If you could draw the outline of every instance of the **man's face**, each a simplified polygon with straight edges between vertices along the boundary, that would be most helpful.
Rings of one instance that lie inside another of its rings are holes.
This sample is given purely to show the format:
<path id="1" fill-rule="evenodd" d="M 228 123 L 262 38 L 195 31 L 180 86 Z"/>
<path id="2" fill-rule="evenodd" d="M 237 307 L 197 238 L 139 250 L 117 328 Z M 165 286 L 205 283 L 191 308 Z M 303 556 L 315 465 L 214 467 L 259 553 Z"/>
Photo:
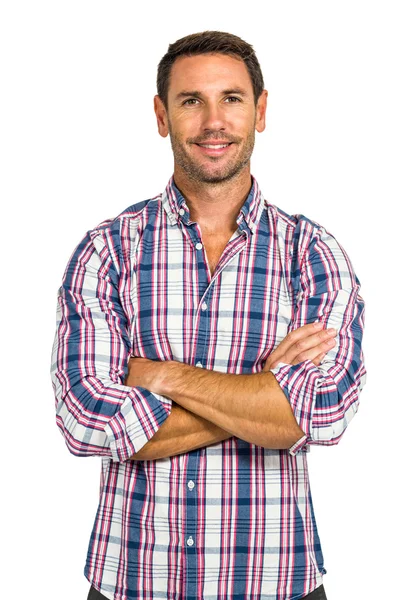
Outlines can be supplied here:
<path id="1" fill-rule="evenodd" d="M 161 131 L 159 122 L 160 135 L 170 134 L 175 164 L 175 170 L 179 170 L 193 181 L 208 183 L 216 183 L 229 180 L 246 167 L 249 169 L 249 162 L 255 142 L 255 129 L 262 131 L 265 127 L 266 89 L 262 94 L 256 108 L 251 80 L 245 65 L 241 60 L 221 54 L 207 54 L 198 56 L 178 58 L 172 67 L 168 95 L 168 112 L 165 116 L 168 126 Z M 215 148 L 216 141 L 220 144 L 230 144 L 225 148 Z M 214 144 L 214 148 L 205 148 L 203 144 Z"/>

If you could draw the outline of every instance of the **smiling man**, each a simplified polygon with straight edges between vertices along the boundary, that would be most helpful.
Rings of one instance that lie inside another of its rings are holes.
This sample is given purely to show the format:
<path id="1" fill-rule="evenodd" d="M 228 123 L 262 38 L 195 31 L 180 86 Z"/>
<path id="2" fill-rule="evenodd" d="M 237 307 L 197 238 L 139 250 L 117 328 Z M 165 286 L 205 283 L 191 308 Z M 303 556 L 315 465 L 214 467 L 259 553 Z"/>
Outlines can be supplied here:
<path id="1" fill-rule="evenodd" d="M 335 238 L 321 225 L 302 215 L 290 215 L 266 201 L 249 167 L 257 132 L 264 131 L 267 97 L 260 66 L 252 47 L 235 35 L 208 30 L 175 41 L 159 64 L 154 107 L 160 136 L 170 136 L 175 169 L 164 191 L 154 198 L 137 201 L 113 220 L 105 221 L 87 233 L 70 258 L 60 290 L 52 366 L 58 425 L 73 455 L 102 457 L 100 496 L 84 573 L 91 584 L 88 599 L 151 599 L 320 600 L 326 598 L 322 581 L 325 570 L 308 480 L 307 453 L 311 446 L 337 444 L 357 410 L 366 374 L 361 346 L 365 307 L 350 260 Z"/>

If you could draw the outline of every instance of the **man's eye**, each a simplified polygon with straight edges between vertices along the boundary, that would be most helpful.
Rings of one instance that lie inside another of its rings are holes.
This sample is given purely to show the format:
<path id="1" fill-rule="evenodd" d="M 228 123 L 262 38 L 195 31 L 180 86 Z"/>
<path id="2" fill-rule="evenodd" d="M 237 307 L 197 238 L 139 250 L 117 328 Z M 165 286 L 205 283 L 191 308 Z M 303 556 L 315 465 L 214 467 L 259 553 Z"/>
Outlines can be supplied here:
<path id="1" fill-rule="evenodd" d="M 195 98 L 190 98 L 183 102 L 183 105 L 185 105 L 189 103 L 197 102 L 199 100 Z M 230 96 L 225 99 L 233 100 L 236 101 L 232 103 L 241 102 L 240 98 L 232 96 Z M 231 103 L 230 101 L 229 103 Z M 192 103 L 191 105 L 193 105 Z"/>

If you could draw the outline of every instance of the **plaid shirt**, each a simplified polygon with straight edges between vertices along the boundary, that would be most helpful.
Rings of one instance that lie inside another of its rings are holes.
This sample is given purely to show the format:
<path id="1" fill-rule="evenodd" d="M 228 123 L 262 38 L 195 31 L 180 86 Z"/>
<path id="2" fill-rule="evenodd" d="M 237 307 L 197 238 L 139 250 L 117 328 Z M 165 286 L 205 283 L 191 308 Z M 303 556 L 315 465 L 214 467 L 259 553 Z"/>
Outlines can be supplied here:
<path id="1" fill-rule="evenodd" d="M 171 177 L 162 195 L 132 205 L 114 219 L 106 221 L 87 233 L 68 263 L 58 295 L 57 326 L 52 359 L 52 378 L 56 402 L 56 421 L 70 452 L 76 456 L 102 456 L 99 504 L 89 544 L 84 574 L 91 584 L 109 599 L 295 600 L 301 598 L 321 584 L 325 570 L 310 492 L 306 454 L 312 444 L 336 445 L 357 409 L 366 374 L 361 346 L 365 304 L 359 294 L 359 282 L 344 250 L 326 229 L 302 215 L 291 216 L 265 200 L 253 175 L 252 188 L 237 217 L 237 226 L 212 277 L 209 269 L 198 223 L 190 221 L 188 205 Z M 317 368 L 309 359 L 294 366 L 281 362 L 273 371 L 305 436 L 289 450 L 270 450 L 235 437 L 174 457 L 143 461 L 127 460 L 150 440 L 171 413 L 171 400 L 141 387 L 124 386 L 130 354 L 156 360 L 175 360 L 202 368 L 237 374 L 260 372 L 268 355 L 290 331 L 317 319 L 338 330 L 337 343 Z"/>

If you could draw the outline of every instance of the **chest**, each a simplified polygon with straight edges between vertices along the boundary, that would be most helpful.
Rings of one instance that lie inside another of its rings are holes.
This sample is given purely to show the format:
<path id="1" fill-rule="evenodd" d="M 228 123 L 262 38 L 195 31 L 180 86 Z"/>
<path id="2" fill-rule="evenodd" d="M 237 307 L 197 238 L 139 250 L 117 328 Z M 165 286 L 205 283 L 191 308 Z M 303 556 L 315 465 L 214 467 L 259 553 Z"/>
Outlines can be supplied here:
<path id="1" fill-rule="evenodd" d="M 264 236 L 225 235 L 221 236 L 208 235 L 184 237 L 176 227 L 163 237 L 156 237 L 153 230 L 146 230 L 138 245 L 135 260 L 124 281 L 123 295 L 129 320 L 130 342 L 134 354 L 156 360 L 175 360 L 223 372 L 240 373 L 260 371 L 267 356 L 286 335 L 292 316 L 292 294 L 285 261 L 280 262 L 279 247 Z"/>

